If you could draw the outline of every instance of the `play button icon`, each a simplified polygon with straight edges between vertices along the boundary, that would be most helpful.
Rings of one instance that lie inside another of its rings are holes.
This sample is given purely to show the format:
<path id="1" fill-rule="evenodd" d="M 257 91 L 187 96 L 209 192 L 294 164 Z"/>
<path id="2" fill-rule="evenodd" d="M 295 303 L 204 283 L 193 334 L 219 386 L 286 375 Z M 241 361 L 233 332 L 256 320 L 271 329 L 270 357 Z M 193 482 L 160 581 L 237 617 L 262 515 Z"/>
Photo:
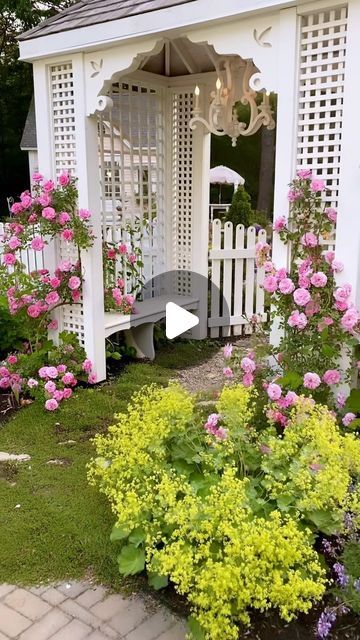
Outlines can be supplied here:
<path id="1" fill-rule="evenodd" d="M 166 303 L 166 337 L 169 339 L 173 339 L 185 333 L 194 327 L 199 324 L 199 318 L 195 315 L 184 309 L 178 305 L 172 302 Z"/>

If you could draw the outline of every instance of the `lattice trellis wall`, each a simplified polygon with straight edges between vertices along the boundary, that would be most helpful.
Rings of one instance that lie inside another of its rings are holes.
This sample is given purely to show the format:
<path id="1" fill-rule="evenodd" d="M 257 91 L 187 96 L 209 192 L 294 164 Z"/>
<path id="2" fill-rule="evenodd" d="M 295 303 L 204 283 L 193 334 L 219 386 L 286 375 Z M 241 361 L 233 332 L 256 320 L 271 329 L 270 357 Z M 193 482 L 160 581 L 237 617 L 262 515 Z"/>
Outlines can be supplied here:
<path id="1" fill-rule="evenodd" d="M 192 244 L 193 240 L 192 227 L 193 168 L 192 133 L 189 126 L 189 122 L 192 116 L 193 104 L 193 95 L 190 90 L 175 90 L 172 97 L 172 262 L 172 269 L 184 272 L 178 274 L 177 286 L 179 294 L 191 294 L 191 281 L 190 274 L 192 267 Z"/>
<path id="2" fill-rule="evenodd" d="M 124 231 L 127 224 L 133 224 L 136 219 L 148 222 L 144 225 L 142 245 L 144 268 L 144 278 L 147 282 L 165 269 L 165 122 L 163 89 L 158 87 L 130 79 L 122 79 L 118 82 L 113 84 L 109 96 L 109 106 L 98 115 L 99 155 L 102 208 L 103 237 L 110 242 L 125 242 L 129 239 Z"/>
<path id="3" fill-rule="evenodd" d="M 301 17 L 300 50 L 299 98 L 297 157 L 298 166 L 312 167 L 314 173 L 325 179 L 328 190 L 327 202 L 329 206 L 337 207 L 341 153 L 341 137 L 346 45 L 347 17 L 347 8 L 346 6 L 311 14 Z"/>
<path id="4" fill-rule="evenodd" d="M 56 176 L 65 170 L 69 171 L 73 176 L 76 172 L 75 116 L 73 71 L 71 62 L 55 65 L 50 68 L 50 77 L 53 133 L 53 152 Z M 80 342 L 84 344 L 84 323 L 82 303 L 70 306 L 61 307 L 60 314 L 60 325 L 62 329 L 76 333 Z M 74 263 L 79 259 L 75 246 L 58 239 L 56 248 L 58 261 L 69 260 Z"/>

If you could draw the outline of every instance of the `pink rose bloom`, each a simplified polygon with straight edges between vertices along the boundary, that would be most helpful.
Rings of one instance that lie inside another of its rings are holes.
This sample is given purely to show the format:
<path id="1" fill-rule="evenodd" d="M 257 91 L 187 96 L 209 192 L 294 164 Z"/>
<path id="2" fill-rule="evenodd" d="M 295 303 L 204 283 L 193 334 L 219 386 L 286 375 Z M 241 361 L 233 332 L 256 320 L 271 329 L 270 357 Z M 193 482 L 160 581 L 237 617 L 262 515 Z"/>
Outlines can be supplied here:
<path id="1" fill-rule="evenodd" d="M 323 376 L 323 382 L 329 385 L 334 385 L 339 383 L 341 378 L 341 375 L 339 371 L 330 369 L 325 372 Z"/>
<path id="2" fill-rule="evenodd" d="M 117 280 L 117 284 L 120 289 L 124 289 L 125 285 L 125 283 L 124 279 L 120 278 Z"/>
<path id="3" fill-rule="evenodd" d="M 335 260 L 333 260 L 331 264 L 331 268 L 334 273 L 339 273 L 343 271 L 344 267 L 343 263 L 339 261 Z"/>
<path id="4" fill-rule="evenodd" d="M 352 331 L 357 324 L 359 320 L 359 315 L 357 310 L 353 307 L 350 307 L 345 313 L 341 320 L 341 325 L 344 329 L 348 331 Z"/>
<path id="5" fill-rule="evenodd" d="M 56 217 L 56 213 L 54 208 L 50 207 L 45 207 L 42 212 L 42 217 L 47 220 L 50 221 L 55 219 Z"/>
<path id="6" fill-rule="evenodd" d="M 49 377 L 48 375 L 48 371 L 49 367 L 45 366 L 39 369 L 38 374 L 40 378 L 45 379 Z"/>
<path id="7" fill-rule="evenodd" d="M 300 190 L 294 189 L 290 189 L 288 192 L 287 199 L 288 197 L 289 202 L 293 202 L 299 199 L 303 196 L 303 192 Z"/>
<path id="8" fill-rule="evenodd" d="M 86 373 L 91 373 L 93 366 L 93 364 L 91 360 L 90 359 L 86 359 L 83 363 L 82 366 L 82 370 Z"/>
<path id="9" fill-rule="evenodd" d="M 51 366 L 47 367 L 47 376 L 54 379 L 58 377 L 58 372 L 56 367 L 54 366 Z"/>
<path id="10" fill-rule="evenodd" d="M 249 387 L 253 384 L 254 380 L 254 376 L 250 373 L 245 373 L 242 379 L 242 383 L 245 387 Z"/>
<path id="11" fill-rule="evenodd" d="M 329 250 L 324 253 L 324 257 L 326 262 L 331 265 L 333 261 L 335 258 L 335 252 Z"/>
<path id="12" fill-rule="evenodd" d="M 21 203 L 19 202 L 12 204 L 10 211 L 15 215 L 22 212 L 23 211 L 23 207 Z"/>
<path id="13" fill-rule="evenodd" d="M 56 391 L 56 387 L 55 383 L 51 380 L 49 380 L 45 385 L 45 389 L 48 393 L 52 394 Z"/>
<path id="14" fill-rule="evenodd" d="M 305 314 L 301 313 L 297 310 L 294 310 L 289 317 L 287 322 L 289 326 L 293 328 L 297 328 L 300 330 L 304 329 L 308 322 Z"/>
<path id="15" fill-rule="evenodd" d="M 300 288 L 309 288 L 311 283 L 309 277 L 303 274 L 301 274 L 300 276 L 299 274 L 298 284 Z"/>
<path id="16" fill-rule="evenodd" d="M 330 317 L 325 317 L 321 319 L 318 325 L 318 331 L 323 331 L 325 327 L 330 326 L 334 323 L 333 319 Z"/>
<path id="17" fill-rule="evenodd" d="M 356 419 L 356 415 L 354 413 L 348 412 L 350 413 L 346 413 L 342 420 L 343 425 L 347 427 L 348 426 L 350 425 L 352 421 Z"/>
<path id="18" fill-rule="evenodd" d="M 10 374 L 8 368 L 4 366 L 1 366 L 0 369 L 0 377 L 8 377 Z"/>
<path id="19" fill-rule="evenodd" d="M 88 210 L 84 209 L 80 209 L 78 213 L 80 219 L 85 220 L 89 220 L 91 216 L 91 214 Z"/>
<path id="20" fill-rule="evenodd" d="M 62 390 L 55 390 L 53 394 L 53 398 L 58 402 L 61 402 L 64 398 L 64 391 Z"/>
<path id="21" fill-rule="evenodd" d="M 343 392 L 339 392 L 336 397 L 336 401 L 338 406 L 341 408 L 343 408 L 345 404 L 346 400 L 346 397 L 344 393 Z"/>
<path id="22" fill-rule="evenodd" d="M 304 306 L 310 302 L 311 298 L 310 293 L 304 288 L 300 288 L 295 290 L 293 294 L 293 298 L 295 302 L 298 306 Z"/>
<path id="23" fill-rule="evenodd" d="M 297 171 L 297 176 L 301 179 L 309 179 L 312 177 L 312 173 L 311 169 L 301 169 Z"/>
<path id="24" fill-rule="evenodd" d="M 223 350 L 223 354 L 225 359 L 227 359 L 231 358 L 233 349 L 233 345 L 229 343 L 227 344 L 226 344 Z"/>
<path id="25" fill-rule="evenodd" d="M 134 254 L 130 254 L 128 257 L 129 262 L 132 264 L 136 263 L 137 259 L 136 255 Z"/>
<path id="26" fill-rule="evenodd" d="M 97 377 L 95 373 L 90 373 L 88 377 L 88 383 L 91 384 L 96 384 L 97 380 Z"/>
<path id="27" fill-rule="evenodd" d="M 51 320 L 47 327 L 49 331 L 56 331 L 58 328 L 58 324 L 57 320 L 53 319 L 54 320 Z"/>
<path id="28" fill-rule="evenodd" d="M 43 175 L 37 172 L 35 172 L 32 176 L 32 180 L 37 183 L 42 181 L 43 179 Z"/>
<path id="29" fill-rule="evenodd" d="M 318 179 L 313 179 L 310 186 L 311 190 L 311 191 L 316 192 L 322 191 L 326 189 L 326 186 L 324 180 Z"/>
<path id="30" fill-rule="evenodd" d="M 54 277 L 50 279 L 50 284 L 53 289 L 57 289 L 60 285 L 61 284 L 61 280 L 58 278 Z"/>
<path id="31" fill-rule="evenodd" d="M 14 355 L 10 355 L 7 359 L 7 361 L 9 364 L 10 365 L 16 364 L 18 360 L 16 356 Z"/>
<path id="32" fill-rule="evenodd" d="M 51 203 L 52 200 L 50 195 L 48 194 L 42 194 L 38 199 L 38 203 L 43 207 L 48 207 Z"/>
<path id="33" fill-rule="evenodd" d="M 275 292 L 278 286 L 278 282 L 276 277 L 271 275 L 264 277 L 264 279 L 263 286 L 264 290 L 270 293 L 271 293 Z"/>
<path id="34" fill-rule="evenodd" d="M 279 289 L 281 293 L 287 295 L 287 294 L 291 294 L 294 290 L 295 289 L 295 285 L 294 284 L 290 278 L 285 278 L 279 282 Z"/>
<path id="35" fill-rule="evenodd" d="M 75 378 L 73 374 L 74 373 L 68 372 L 64 374 L 61 380 L 65 385 L 72 385 L 75 379 Z"/>
<path id="36" fill-rule="evenodd" d="M 5 253 L 3 256 L 3 264 L 7 266 L 13 266 L 15 263 L 16 265 L 17 260 L 15 255 L 11 253 Z"/>
<path id="37" fill-rule="evenodd" d="M 59 294 L 55 291 L 52 291 L 46 295 L 45 299 L 46 303 L 50 306 L 57 304 L 59 302 L 60 298 Z"/>
<path id="38" fill-rule="evenodd" d="M 52 399 L 48 399 L 45 403 L 45 409 L 49 411 L 55 411 L 58 407 L 59 405 L 57 401 L 53 398 Z"/>
<path id="39" fill-rule="evenodd" d="M 31 242 L 31 248 L 35 251 L 42 251 L 45 246 L 45 242 L 43 240 L 40 236 L 35 236 Z"/>
<path id="40" fill-rule="evenodd" d="M 312 232 L 308 232 L 303 235 L 301 239 L 301 244 L 304 246 L 312 248 L 316 247 L 318 244 L 318 240 L 317 236 L 313 233 Z"/>
<path id="41" fill-rule="evenodd" d="M 270 383 L 267 388 L 267 393 L 269 398 L 274 401 L 279 399 L 280 398 L 282 394 L 282 390 L 280 386 L 278 384 L 274 383 Z"/>
<path id="42" fill-rule="evenodd" d="M 24 194 L 22 198 L 21 196 L 21 202 L 24 208 L 25 209 L 29 208 L 32 204 L 32 199 L 30 195 L 26 194 Z"/>
<path id="43" fill-rule="evenodd" d="M 284 229 L 286 225 L 286 217 L 284 216 L 280 216 L 274 220 L 273 226 L 273 230 L 277 232 L 278 232 Z"/>
<path id="44" fill-rule="evenodd" d="M 9 240 L 7 244 L 8 247 L 13 251 L 14 251 L 20 247 L 21 247 L 21 243 L 22 244 L 20 240 L 17 236 L 12 236 Z"/>
<path id="45" fill-rule="evenodd" d="M 119 245 L 118 249 L 121 254 L 126 254 L 127 252 L 127 248 L 125 244 L 123 243 Z"/>
<path id="46" fill-rule="evenodd" d="M 68 172 L 64 172 L 59 176 L 58 180 L 59 184 L 64 187 L 68 185 L 70 182 L 70 176 Z"/>
<path id="47" fill-rule="evenodd" d="M 318 271 L 320 272 L 317 272 L 312 275 L 310 280 L 312 285 L 316 287 L 317 288 L 322 288 L 326 286 L 327 282 L 327 277 L 324 272 Z"/>
<path id="48" fill-rule="evenodd" d="M 79 289 L 81 285 L 81 281 L 79 277 L 77 276 L 71 276 L 68 282 L 68 286 L 72 291 Z"/>
<path id="49" fill-rule="evenodd" d="M 63 391 L 63 395 L 64 399 L 68 399 L 72 396 L 73 392 L 73 390 L 69 388 L 65 388 Z"/>
<path id="50" fill-rule="evenodd" d="M 78 303 L 80 301 L 81 295 L 79 290 L 74 290 L 72 291 L 71 292 L 71 296 L 72 300 L 74 303 Z"/>
<path id="51" fill-rule="evenodd" d="M 69 214 L 66 212 L 61 212 L 59 215 L 58 220 L 59 218 L 59 223 L 63 226 L 69 222 L 70 222 L 71 218 Z"/>
<path id="52" fill-rule="evenodd" d="M 344 302 L 336 301 L 334 307 L 339 311 L 344 312 L 348 309 L 349 305 L 348 302 Z"/>
<path id="53" fill-rule="evenodd" d="M 223 374 L 226 378 L 230 379 L 234 377 L 234 374 L 231 368 L 230 367 L 226 367 L 224 368 L 223 369 Z"/>
<path id="54" fill-rule="evenodd" d="M 66 372 L 67 368 L 67 366 L 63 364 L 61 364 L 57 366 L 57 368 L 58 372 L 62 374 Z"/>
<path id="55" fill-rule="evenodd" d="M 269 260 L 264 263 L 263 267 L 266 273 L 272 272 L 274 269 L 274 264 Z"/>
<path id="56" fill-rule="evenodd" d="M 38 303 L 36 304 L 30 305 L 27 310 L 27 313 L 29 317 L 34 318 L 38 318 L 41 313 L 41 307 Z"/>
<path id="57" fill-rule="evenodd" d="M 285 402 L 286 400 L 287 407 L 293 406 L 298 400 L 298 396 L 295 392 L 291 391 L 288 391 L 285 397 Z"/>
<path id="58" fill-rule="evenodd" d="M 336 209 L 330 207 L 325 209 L 325 213 L 327 217 L 331 222 L 336 223 L 337 219 L 337 213 Z"/>
<path id="59" fill-rule="evenodd" d="M 59 271 L 64 272 L 69 272 L 72 270 L 73 266 L 70 260 L 64 260 L 60 262 L 58 266 Z"/>
<path id="60" fill-rule="evenodd" d="M 55 188 L 55 184 L 52 180 L 48 180 L 45 184 L 44 182 L 43 188 L 45 192 L 50 192 L 54 190 Z"/>
<path id="61" fill-rule="evenodd" d="M 252 359 L 248 357 L 244 357 L 243 359 L 242 357 L 241 363 L 240 365 L 242 370 L 246 373 L 251 374 L 255 371 L 256 367 L 256 363 Z"/>
<path id="62" fill-rule="evenodd" d="M 125 296 L 125 300 L 127 304 L 131 306 L 133 305 L 135 300 L 134 296 L 130 294 L 126 294 Z"/>
<path id="63" fill-rule="evenodd" d="M 312 262 L 311 258 L 307 258 L 307 259 L 302 261 L 298 266 L 298 270 L 299 274 L 310 275 L 308 274 L 312 272 L 311 271 Z"/>
<path id="64" fill-rule="evenodd" d="M 107 258 L 110 260 L 115 260 L 117 254 L 115 249 L 114 248 L 110 248 L 107 252 Z"/>
<path id="65" fill-rule="evenodd" d="M 346 302 L 349 297 L 351 294 L 352 288 L 350 284 L 347 283 L 339 287 L 334 291 L 333 295 L 336 301 L 341 302 Z"/>
<path id="66" fill-rule="evenodd" d="M 278 281 L 282 280 L 288 277 L 286 276 L 288 275 L 286 270 L 283 266 L 283 268 L 280 268 L 276 273 L 276 277 Z"/>
<path id="67" fill-rule="evenodd" d="M 71 242 L 73 240 L 74 234 L 73 230 L 69 229 L 64 229 L 66 230 L 62 231 L 61 236 L 62 239 L 67 242 Z"/>
<path id="68" fill-rule="evenodd" d="M 304 375 L 303 383 L 304 387 L 311 390 L 315 389 L 321 384 L 321 380 L 317 373 L 309 372 Z"/>
<path id="69" fill-rule="evenodd" d="M 38 216 L 34 213 L 33 213 L 29 216 L 28 221 L 28 222 L 32 224 L 36 222 L 37 222 L 38 218 Z"/>
<path id="70" fill-rule="evenodd" d="M 31 389 L 37 387 L 39 383 L 38 382 L 36 379 L 30 378 L 27 383 L 27 386 Z"/>
<path id="71" fill-rule="evenodd" d="M 307 317 L 311 317 L 320 311 L 320 306 L 318 302 L 314 300 L 310 300 L 310 301 L 305 307 L 305 313 Z"/>

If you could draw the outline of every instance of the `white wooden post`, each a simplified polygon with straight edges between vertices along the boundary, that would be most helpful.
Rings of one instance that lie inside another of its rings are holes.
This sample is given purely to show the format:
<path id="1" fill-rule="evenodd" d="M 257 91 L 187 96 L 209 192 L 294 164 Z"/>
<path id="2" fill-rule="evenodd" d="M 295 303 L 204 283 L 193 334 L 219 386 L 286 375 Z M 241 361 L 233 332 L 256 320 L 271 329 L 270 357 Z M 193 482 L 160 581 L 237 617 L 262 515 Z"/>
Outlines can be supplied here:
<path id="1" fill-rule="evenodd" d="M 208 279 L 209 241 L 209 183 L 210 161 L 210 150 L 211 136 L 202 126 L 198 126 L 193 132 L 193 143 L 192 160 L 193 164 L 192 203 L 192 271 L 196 274 L 200 274 L 204 279 Z M 208 331 L 208 292 L 206 286 L 201 286 L 199 292 L 193 290 L 192 294 L 197 297 L 199 296 L 199 305 L 198 309 L 200 321 L 198 326 L 192 330 L 192 337 L 195 339 L 203 339 L 207 337 Z"/>
<path id="2" fill-rule="evenodd" d="M 280 11 L 279 40 L 279 57 L 278 61 L 279 67 L 276 148 L 274 210 L 274 219 L 281 215 L 288 216 L 289 204 L 287 199 L 288 185 L 294 174 L 296 163 L 296 147 L 297 125 L 298 97 L 298 20 L 296 8 L 291 8 Z M 277 268 L 289 266 L 289 247 L 280 240 L 278 234 L 274 234 L 272 254 L 274 262 Z M 274 322 L 269 341 L 274 345 L 278 344 L 282 334 L 276 322 Z"/>
<path id="3" fill-rule="evenodd" d="M 359 111 L 360 95 L 359 72 L 360 46 L 359 30 L 360 18 L 360 0 L 349 0 L 348 9 L 347 43 L 342 128 L 341 156 L 336 237 L 336 258 L 344 263 L 345 267 L 344 271 L 338 275 L 339 283 L 345 281 L 351 283 L 353 290 L 353 300 L 356 306 L 360 308 L 360 217 L 358 213 L 360 198 L 360 161 L 359 157 L 360 141 Z"/>
<path id="4" fill-rule="evenodd" d="M 93 247 L 87 251 L 83 251 L 81 256 L 84 273 L 83 305 L 85 349 L 88 357 L 93 361 L 98 382 L 106 378 L 104 308 L 103 279 L 102 247 L 101 210 L 99 178 L 98 139 L 96 119 L 86 116 L 85 95 L 85 72 L 83 54 L 77 54 L 73 59 L 76 136 L 76 158 L 79 198 L 79 207 L 89 209 L 92 215 L 92 225 L 95 238 Z"/>

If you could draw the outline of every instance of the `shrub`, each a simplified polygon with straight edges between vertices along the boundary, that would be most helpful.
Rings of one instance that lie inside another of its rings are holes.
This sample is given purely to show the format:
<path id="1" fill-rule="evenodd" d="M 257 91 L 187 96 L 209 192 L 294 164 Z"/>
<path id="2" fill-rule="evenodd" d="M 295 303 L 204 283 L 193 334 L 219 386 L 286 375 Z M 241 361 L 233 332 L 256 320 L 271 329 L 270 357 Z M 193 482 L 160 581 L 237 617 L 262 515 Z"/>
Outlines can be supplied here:
<path id="1" fill-rule="evenodd" d="M 137 573 L 146 567 L 150 583 L 157 588 L 165 586 L 169 578 L 180 593 L 186 595 L 193 611 L 190 626 L 193 637 L 220 640 L 237 638 L 238 624 L 249 622 L 249 608 L 262 610 L 277 608 L 284 619 L 289 620 L 299 611 L 308 611 L 314 602 L 322 597 L 325 589 L 325 574 L 313 544 L 312 533 L 299 522 L 296 512 L 286 513 L 276 504 L 275 482 L 266 489 L 266 479 L 272 478 L 270 470 L 262 470 L 272 455 L 264 444 L 264 431 L 259 435 L 251 425 L 256 399 L 253 390 L 240 386 L 225 387 L 215 407 L 217 412 L 205 417 L 190 395 L 174 384 L 167 389 L 147 388 L 135 396 L 126 414 L 119 414 L 107 436 L 98 435 L 95 439 L 97 458 L 90 463 L 89 478 L 109 498 L 116 520 L 111 539 L 121 541 L 119 568 L 124 575 Z M 323 442 L 322 459 L 326 465 L 334 460 Z M 287 442 L 288 450 L 283 452 L 285 466 L 292 453 Z M 329 427 L 335 440 L 341 437 L 332 423 Z M 266 435 L 270 443 L 274 429 L 269 426 Z M 309 486 L 307 508 L 315 491 Z M 275 450 L 274 477 L 277 461 L 282 456 Z M 294 415 L 294 430 L 297 438 L 296 419 Z"/>
<path id="2" fill-rule="evenodd" d="M 235 192 L 233 196 L 231 205 L 226 215 L 226 221 L 229 221 L 233 223 L 234 227 L 240 223 L 246 227 L 250 226 L 252 219 L 252 214 L 251 199 L 249 195 L 243 186 L 239 186 Z"/>

